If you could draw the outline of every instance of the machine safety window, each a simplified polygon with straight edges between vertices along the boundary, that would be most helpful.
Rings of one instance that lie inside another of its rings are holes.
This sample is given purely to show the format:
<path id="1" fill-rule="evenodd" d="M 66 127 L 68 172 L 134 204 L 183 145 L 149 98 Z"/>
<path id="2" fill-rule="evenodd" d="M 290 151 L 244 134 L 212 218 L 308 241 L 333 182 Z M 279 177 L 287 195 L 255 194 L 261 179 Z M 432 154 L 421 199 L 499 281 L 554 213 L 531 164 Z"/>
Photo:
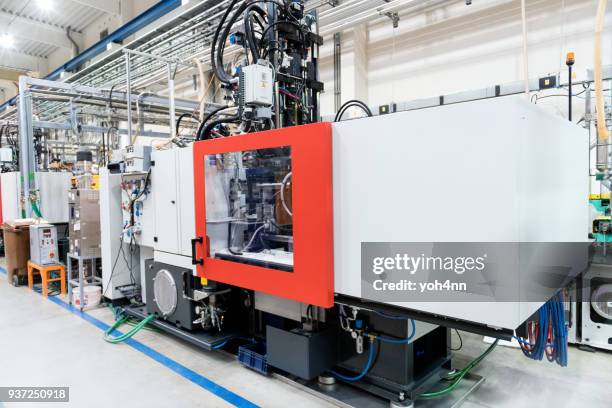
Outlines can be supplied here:
<path id="1" fill-rule="evenodd" d="M 211 257 L 241 263 L 289 272 L 293 272 L 293 245 L 292 176 L 291 147 L 282 147 L 214 154 L 205 156 L 206 231 L 210 241 Z"/>

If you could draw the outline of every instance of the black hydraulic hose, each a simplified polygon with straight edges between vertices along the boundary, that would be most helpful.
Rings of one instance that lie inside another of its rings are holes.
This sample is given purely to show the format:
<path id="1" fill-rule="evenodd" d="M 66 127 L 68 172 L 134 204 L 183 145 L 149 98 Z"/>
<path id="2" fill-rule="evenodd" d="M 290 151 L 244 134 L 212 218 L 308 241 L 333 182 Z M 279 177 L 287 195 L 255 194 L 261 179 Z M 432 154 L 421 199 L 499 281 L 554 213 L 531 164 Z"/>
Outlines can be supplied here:
<path id="1" fill-rule="evenodd" d="M 340 121 L 345 112 L 351 107 L 355 106 L 360 108 L 370 117 L 374 116 L 373 115 L 371 111 L 367 105 L 363 102 L 358 100 L 351 100 L 342 105 L 335 117 L 334 122 L 336 122 Z"/>
<path id="2" fill-rule="evenodd" d="M 199 120 L 196 116 L 191 113 L 182 113 L 178 118 L 176 122 L 176 133 L 177 137 L 179 134 L 180 126 L 181 122 L 184 118 L 189 117 L 199 122 Z"/>
<path id="3" fill-rule="evenodd" d="M 114 89 L 116 86 L 116 84 L 114 84 L 111 88 L 109 94 L 109 99 L 108 97 L 109 105 L 109 110 L 111 110 L 113 109 L 112 102 L 112 98 Z"/>
<path id="4" fill-rule="evenodd" d="M 340 108 L 338 116 L 337 117 L 339 121 L 346 111 L 352 107 L 358 107 L 362 109 L 369 117 L 373 116 L 373 115 L 371 111 L 367 105 L 363 102 L 358 100 L 351 100 L 346 103 Z"/>
<path id="5" fill-rule="evenodd" d="M 202 134 L 202 140 L 210 139 L 209 135 L 213 128 L 218 125 L 226 123 L 235 123 L 239 121 L 240 121 L 240 117 L 238 115 L 216 120 L 209 123 L 204 127 Z"/>
<path id="6" fill-rule="evenodd" d="M 240 6 L 236 12 L 226 24 L 226 20 L 238 1 L 239 0 L 233 0 L 227 9 L 215 31 L 211 47 L 211 63 L 213 71 L 219 80 L 224 83 L 230 85 L 232 78 L 223 67 L 223 54 L 227 38 L 232 27 L 240 15 L 242 15 L 247 7 L 251 6 L 255 3 L 275 3 L 281 7 L 285 6 L 283 4 L 272 0 L 252 0 L 254 1 L 245 0 Z M 225 24 L 225 28 L 222 33 L 221 31 Z"/>
<path id="7" fill-rule="evenodd" d="M 220 66 L 222 68 L 219 73 L 220 74 L 225 77 L 226 81 L 223 82 L 230 85 L 232 77 L 227 73 L 223 67 L 223 56 L 225 48 L 225 45 L 231 29 L 237 20 L 239 16 L 243 15 L 244 11 L 251 4 L 247 1 L 244 1 L 239 7 L 227 23 L 218 41 L 218 46 L 219 48 L 216 53 L 216 62 L 217 70 Z"/>
<path id="8" fill-rule="evenodd" d="M 217 65 L 216 52 L 216 48 L 220 33 L 225 21 L 232 10 L 238 1 L 239 0 L 233 0 L 225 12 L 215 32 L 211 46 L 211 62 L 213 71 L 219 80 L 224 83 L 229 84 L 231 79 L 224 69 L 220 71 Z"/>
<path id="9" fill-rule="evenodd" d="M 202 140 L 202 136 L 203 136 L 202 132 L 207 122 L 213 117 L 217 114 L 222 111 L 231 108 L 227 106 L 223 106 L 225 107 L 221 107 L 214 110 L 206 116 L 200 124 L 200 125 L 196 134 L 196 140 Z"/>
<path id="10" fill-rule="evenodd" d="M 254 62 L 257 62 L 260 58 L 260 53 L 256 42 L 252 18 L 253 18 L 252 13 L 257 13 L 263 18 L 265 18 L 265 14 L 264 10 L 255 3 L 253 3 L 246 8 L 243 19 L 244 19 L 245 31 L 248 46 L 250 50 L 253 57 Z"/>

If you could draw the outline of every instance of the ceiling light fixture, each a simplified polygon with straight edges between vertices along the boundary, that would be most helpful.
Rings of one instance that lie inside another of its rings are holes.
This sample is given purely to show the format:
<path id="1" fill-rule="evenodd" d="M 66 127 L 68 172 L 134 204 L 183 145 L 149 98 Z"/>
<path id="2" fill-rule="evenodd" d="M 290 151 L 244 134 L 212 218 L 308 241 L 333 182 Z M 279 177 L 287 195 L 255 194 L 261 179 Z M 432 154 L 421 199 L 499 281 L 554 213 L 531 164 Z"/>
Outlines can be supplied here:
<path id="1" fill-rule="evenodd" d="M 15 41 L 13 36 L 7 33 L 0 35 L 0 47 L 7 49 L 9 48 L 13 48 L 15 44 Z"/>
<path id="2" fill-rule="evenodd" d="M 52 0 L 39 0 L 37 1 L 38 5 L 42 10 L 47 11 L 51 10 L 53 6 L 53 4 Z"/>

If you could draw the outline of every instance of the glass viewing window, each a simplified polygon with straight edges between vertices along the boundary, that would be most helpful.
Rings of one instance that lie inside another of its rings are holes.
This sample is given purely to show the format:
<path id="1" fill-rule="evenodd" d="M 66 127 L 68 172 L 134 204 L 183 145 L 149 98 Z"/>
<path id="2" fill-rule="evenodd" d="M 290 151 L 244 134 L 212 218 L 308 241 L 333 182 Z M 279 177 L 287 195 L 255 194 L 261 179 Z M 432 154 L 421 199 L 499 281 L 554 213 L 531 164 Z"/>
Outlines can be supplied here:
<path id="1" fill-rule="evenodd" d="M 293 272 L 293 241 L 292 174 L 291 147 L 280 147 L 206 155 L 205 160 L 206 216 L 206 229 L 210 242 L 210 257 L 289 272 Z"/>

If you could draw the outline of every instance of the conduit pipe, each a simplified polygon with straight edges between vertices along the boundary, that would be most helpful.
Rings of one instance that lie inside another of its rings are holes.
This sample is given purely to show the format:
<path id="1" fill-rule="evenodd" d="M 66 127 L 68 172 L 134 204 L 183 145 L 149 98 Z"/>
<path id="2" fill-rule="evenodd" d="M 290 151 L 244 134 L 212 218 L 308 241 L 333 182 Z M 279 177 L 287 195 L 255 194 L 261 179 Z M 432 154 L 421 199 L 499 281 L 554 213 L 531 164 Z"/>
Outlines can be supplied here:
<path id="1" fill-rule="evenodd" d="M 607 2 L 607 0 L 600 0 L 597 11 L 595 37 L 595 48 L 594 53 L 595 57 L 594 66 L 594 78 L 597 118 L 597 124 L 598 140 L 602 143 L 608 143 L 609 137 L 609 132 L 606 125 L 605 107 L 603 87 L 602 58 L 602 40 Z"/>

